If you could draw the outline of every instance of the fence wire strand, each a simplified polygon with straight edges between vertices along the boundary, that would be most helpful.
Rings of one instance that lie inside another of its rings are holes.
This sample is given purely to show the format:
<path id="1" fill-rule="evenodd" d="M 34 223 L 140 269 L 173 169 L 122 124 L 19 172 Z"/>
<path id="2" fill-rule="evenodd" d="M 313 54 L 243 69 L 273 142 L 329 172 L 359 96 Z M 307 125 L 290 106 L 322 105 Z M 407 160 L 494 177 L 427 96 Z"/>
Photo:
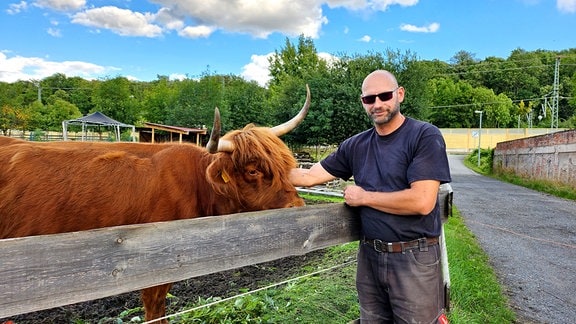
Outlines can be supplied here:
<path id="1" fill-rule="evenodd" d="M 225 302 L 262 291 L 266 290 L 292 282 L 316 275 L 326 272 L 335 270 L 353 264 L 358 260 L 354 259 L 337 265 L 300 276 L 276 283 L 250 291 L 229 297 L 216 301 L 211 302 L 204 305 L 199 306 L 179 312 L 165 316 L 160 318 L 145 322 L 143 324 L 155 323 L 163 320 L 172 318 L 176 317 L 204 308 L 213 306 L 217 304 Z"/>

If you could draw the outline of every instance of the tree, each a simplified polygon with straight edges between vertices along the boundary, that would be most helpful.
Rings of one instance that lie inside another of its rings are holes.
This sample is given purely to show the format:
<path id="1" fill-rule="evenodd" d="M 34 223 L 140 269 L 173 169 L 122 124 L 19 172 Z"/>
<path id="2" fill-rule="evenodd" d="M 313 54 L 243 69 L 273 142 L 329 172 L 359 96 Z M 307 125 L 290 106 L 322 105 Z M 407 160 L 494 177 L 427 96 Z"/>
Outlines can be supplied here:
<path id="1" fill-rule="evenodd" d="M 473 53 L 462 50 L 454 55 L 450 60 L 452 70 L 451 74 L 455 81 L 460 80 L 467 80 L 470 84 L 474 83 L 470 81 L 477 77 L 473 68 L 478 61 Z"/>
<path id="2" fill-rule="evenodd" d="M 225 103 L 223 91 L 225 87 L 225 77 L 218 75 L 211 75 L 207 73 L 198 81 L 189 79 L 183 80 L 177 83 L 174 105 L 168 112 L 166 120 L 168 124 L 189 127 L 199 127 L 212 124 L 215 108 L 218 107 L 222 116 L 222 127 L 224 131 L 229 124 L 227 119 L 229 115 L 228 108 Z"/>
<path id="3" fill-rule="evenodd" d="M 145 121 L 162 124 L 166 124 L 169 113 L 176 103 L 177 89 L 177 81 L 170 81 L 167 76 L 158 76 L 157 80 L 150 82 L 143 92 L 143 105 L 142 117 Z"/>
<path id="4" fill-rule="evenodd" d="M 275 53 L 270 59 L 270 74 L 272 78 L 269 83 L 269 104 L 272 109 L 272 115 L 276 124 L 284 122 L 295 116 L 302 106 L 305 98 L 305 84 L 309 84 L 313 99 L 309 114 L 300 126 L 284 137 L 285 141 L 300 144 L 323 142 L 326 138 L 329 126 L 321 116 L 330 116 L 330 111 L 320 109 L 331 109 L 325 102 L 322 106 L 317 105 L 324 99 L 322 92 L 330 88 L 330 84 L 325 83 L 329 75 L 327 62 L 319 57 L 312 40 L 301 35 L 296 46 L 287 39 L 285 47 Z"/>
<path id="5" fill-rule="evenodd" d="M 248 82 L 239 77 L 227 76 L 226 86 L 224 92 L 224 101 L 228 109 L 230 129 L 240 129 L 248 124 L 252 123 L 263 126 L 271 126 L 273 123 L 272 113 L 273 109 L 268 104 L 266 90 L 258 85 L 256 82 Z"/>
<path id="6" fill-rule="evenodd" d="M 528 104 L 525 104 L 524 100 L 521 100 L 519 104 L 518 103 L 516 112 L 518 117 L 518 127 L 520 127 L 520 121 L 525 118 L 526 122 L 529 126 L 532 125 L 533 117 L 533 102 L 528 100 Z"/>
<path id="7" fill-rule="evenodd" d="M 444 64 L 438 61 L 418 61 L 412 54 L 408 53 L 404 59 L 405 68 L 398 72 L 398 78 L 399 84 L 403 86 L 406 90 L 406 95 L 401 110 L 406 115 L 418 119 L 430 121 L 431 112 L 429 109 L 432 95 L 431 90 L 428 86 L 431 79 L 434 78 L 438 70 L 444 68 Z"/>
<path id="8" fill-rule="evenodd" d="M 361 89 L 361 85 L 365 77 L 374 70 L 385 68 L 386 62 L 384 56 L 380 53 L 370 53 L 365 55 L 345 56 L 341 57 L 333 66 L 330 70 L 330 83 L 334 85 L 329 98 L 331 98 L 332 114 L 330 117 L 330 130 L 329 143 L 334 144 L 338 144 L 347 138 L 372 126 L 371 121 L 366 114 L 360 101 Z"/>
<path id="9" fill-rule="evenodd" d="M 41 118 L 43 125 L 39 128 L 47 130 L 61 130 L 63 121 L 77 118 L 83 116 L 77 106 L 67 101 L 69 94 L 62 90 L 58 90 L 47 99 L 47 105 L 42 110 L 42 114 Z"/>
<path id="10" fill-rule="evenodd" d="M 15 128 L 17 124 L 17 113 L 16 109 L 12 106 L 8 104 L 4 104 L 0 106 L 0 130 L 2 134 L 8 136 L 11 129 Z"/>
<path id="11" fill-rule="evenodd" d="M 513 102 L 504 94 L 495 95 L 493 90 L 483 87 L 471 88 L 471 95 L 470 97 L 472 105 L 471 110 L 483 110 L 485 113 L 485 117 L 483 126 L 495 128 L 507 127 L 511 120 L 511 111 L 513 108 Z"/>
<path id="12" fill-rule="evenodd" d="M 139 110 L 139 104 L 131 90 L 131 83 L 127 78 L 121 77 L 118 77 L 100 82 L 96 88 L 94 101 L 95 105 L 95 110 L 101 112 L 111 118 L 127 124 L 134 124 L 138 118 L 137 113 Z"/>
<path id="13" fill-rule="evenodd" d="M 469 97 L 472 87 L 471 85 L 464 81 L 459 81 L 455 82 L 453 79 L 444 77 L 445 78 L 435 78 L 430 80 L 428 85 L 430 89 L 431 97 L 430 122 L 441 128 L 463 128 L 470 127 L 473 123 L 473 116 L 470 115 Z"/>

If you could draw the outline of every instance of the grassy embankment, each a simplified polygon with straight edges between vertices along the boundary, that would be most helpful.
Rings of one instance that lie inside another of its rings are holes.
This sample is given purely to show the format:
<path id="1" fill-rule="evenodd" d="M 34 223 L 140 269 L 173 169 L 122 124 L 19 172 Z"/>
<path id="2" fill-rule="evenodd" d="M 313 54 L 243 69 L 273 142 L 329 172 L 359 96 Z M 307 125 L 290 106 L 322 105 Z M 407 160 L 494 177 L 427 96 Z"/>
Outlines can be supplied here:
<path id="1" fill-rule="evenodd" d="M 472 153 L 464 160 L 464 164 L 469 168 L 483 175 L 491 177 L 496 179 L 528 188 L 541 192 L 547 193 L 557 197 L 574 200 L 576 200 L 576 189 L 565 184 L 556 182 L 523 178 L 511 173 L 495 173 L 492 169 L 492 162 L 493 150 L 482 149 L 481 152 L 480 166 L 478 166 L 477 159 L 477 151 Z"/>

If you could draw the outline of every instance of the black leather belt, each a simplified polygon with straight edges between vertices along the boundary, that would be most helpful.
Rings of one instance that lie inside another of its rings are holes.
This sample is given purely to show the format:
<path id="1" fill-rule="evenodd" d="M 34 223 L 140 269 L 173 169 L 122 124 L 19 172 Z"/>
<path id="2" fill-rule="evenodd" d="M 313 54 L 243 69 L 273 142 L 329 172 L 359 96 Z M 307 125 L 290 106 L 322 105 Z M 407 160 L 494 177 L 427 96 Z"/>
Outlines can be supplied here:
<path id="1" fill-rule="evenodd" d="M 362 243 L 369 245 L 374 248 L 375 251 L 382 253 L 404 253 L 405 251 L 418 248 L 421 251 L 427 251 L 429 246 L 436 245 L 439 241 L 438 237 L 434 237 L 432 238 L 421 238 L 416 240 L 404 242 L 387 242 L 377 239 L 362 239 Z"/>

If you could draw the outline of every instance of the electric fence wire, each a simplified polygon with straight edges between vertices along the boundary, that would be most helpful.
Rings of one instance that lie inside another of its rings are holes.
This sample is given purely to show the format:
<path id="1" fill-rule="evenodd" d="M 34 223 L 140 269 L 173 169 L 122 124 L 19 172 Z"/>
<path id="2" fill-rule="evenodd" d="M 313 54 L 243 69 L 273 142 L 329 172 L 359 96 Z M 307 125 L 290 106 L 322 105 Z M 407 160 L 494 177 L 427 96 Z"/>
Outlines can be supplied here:
<path id="1" fill-rule="evenodd" d="M 317 271 L 276 283 L 263 287 L 250 291 L 212 302 L 199 306 L 179 312 L 165 316 L 160 318 L 145 322 L 142 324 L 156 323 L 156 322 L 171 318 L 180 316 L 203 308 L 210 307 L 214 305 L 252 294 L 286 284 L 291 282 L 298 281 L 302 279 L 320 274 L 326 272 L 334 270 L 348 266 L 356 262 L 358 260 L 354 259 L 340 264 L 335 265 L 331 267 L 322 269 Z"/>

